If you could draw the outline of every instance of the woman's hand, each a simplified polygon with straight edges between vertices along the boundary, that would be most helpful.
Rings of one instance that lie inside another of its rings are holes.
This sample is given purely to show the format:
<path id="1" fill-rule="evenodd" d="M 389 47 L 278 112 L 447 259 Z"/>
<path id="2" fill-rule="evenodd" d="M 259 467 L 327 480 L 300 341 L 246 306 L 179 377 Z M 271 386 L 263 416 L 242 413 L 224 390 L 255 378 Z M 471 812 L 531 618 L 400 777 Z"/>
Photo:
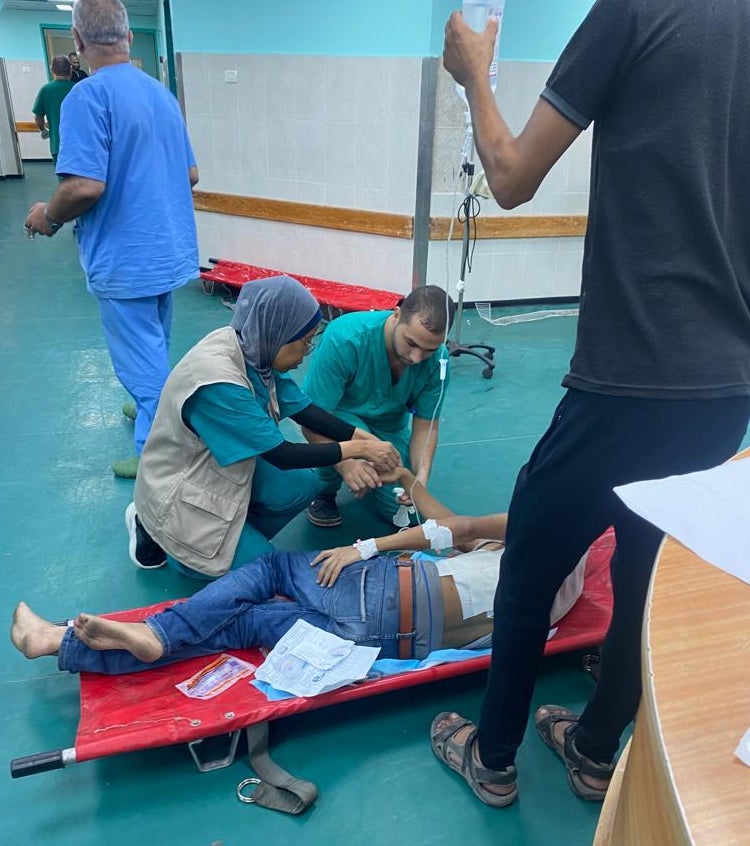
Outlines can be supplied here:
<path id="1" fill-rule="evenodd" d="M 402 463 L 400 455 L 393 445 L 389 441 L 369 440 L 358 441 L 359 451 L 359 457 L 364 458 L 371 462 L 379 472 L 385 472 L 393 469 Z"/>
<path id="2" fill-rule="evenodd" d="M 372 464 L 363 459 L 351 459 L 335 466 L 347 486 L 357 499 L 361 499 L 372 490 L 382 486 L 381 479 Z"/>
<path id="3" fill-rule="evenodd" d="M 340 573 L 345 567 L 362 560 L 358 548 L 351 546 L 344 546 L 321 551 L 311 562 L 311 566 L 321 565 L 315 581 L 323 587 L 331 587 L 336 581 Z"/>

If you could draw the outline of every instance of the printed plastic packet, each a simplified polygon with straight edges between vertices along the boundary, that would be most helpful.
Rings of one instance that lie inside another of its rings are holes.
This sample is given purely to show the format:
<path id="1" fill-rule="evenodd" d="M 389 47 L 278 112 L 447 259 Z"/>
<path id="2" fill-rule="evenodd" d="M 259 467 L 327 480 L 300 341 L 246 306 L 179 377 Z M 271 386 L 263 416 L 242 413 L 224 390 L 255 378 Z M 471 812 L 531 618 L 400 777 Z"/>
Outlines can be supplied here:
<path id="1" fill-rule="evenodd" d="M 250 663 L 228 654 L 222 654 L 188 679 L 176 685 L 176 688 L 188 697 L 202 699 L 209 699 L 218 695 L 238 681 L 251 675 L 256 671 L 257 667 Z"/>

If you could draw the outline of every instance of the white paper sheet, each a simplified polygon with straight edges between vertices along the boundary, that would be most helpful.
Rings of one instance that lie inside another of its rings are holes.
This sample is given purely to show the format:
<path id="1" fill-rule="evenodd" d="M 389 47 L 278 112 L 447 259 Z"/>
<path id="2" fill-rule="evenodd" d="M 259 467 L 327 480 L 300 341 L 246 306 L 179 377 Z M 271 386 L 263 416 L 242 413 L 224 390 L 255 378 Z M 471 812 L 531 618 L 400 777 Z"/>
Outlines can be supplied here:
<path id="1" fill-rule="evenodd" d="M 750 584 L 750 459 L 729 462 L 709 470 L 657 480 L 638 482 L 615 488 L 615 492 L 631 510 L 674 537 L 706 561 Z"/>
<path id="2" fill-rule="evenodd" d="M 294 625 L 279 641 L 256 672 L 256 679 L 266 682 L 275 688 L 299 696 L 312 696 L 342 687 L 352 682 L 365 678 L 381 649 L 374 647 L 360 646 L 317 628 L 302 620 L 298 620 Z"/>

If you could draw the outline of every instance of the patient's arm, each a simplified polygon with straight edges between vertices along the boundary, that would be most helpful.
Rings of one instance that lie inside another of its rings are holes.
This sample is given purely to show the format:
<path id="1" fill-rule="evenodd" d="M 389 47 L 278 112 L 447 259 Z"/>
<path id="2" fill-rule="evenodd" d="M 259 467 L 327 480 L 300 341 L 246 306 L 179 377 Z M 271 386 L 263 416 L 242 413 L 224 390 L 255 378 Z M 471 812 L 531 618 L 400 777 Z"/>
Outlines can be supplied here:
<path id="1" fill-rule="evenodd" d="M 477 517 L 463 516 L 457 515 L 438 500 L 420 483 L 408 468 L 400 467 L 380 476 L 385 483 L 401 485 L 409 495 L 423 519 L 435 519 L 438 523 L 451 529 L 455 548 L 470 549 L 481 539 L 504 540 L 507 526 L 507 514 L 503 513 Z M 396 549 L 420 549 L 429 548 L 429 542 L 426 542 L 421 527 L 416 527 L 382 538 L 375 539 L 379 552 Z"/>
<path id="2" fill-rule="evenodd" d="M 472 549 L 481 538 L 504 540 L 508 516 L 504 513 L 477 517 L 455 515 L 427 491 L 406 468 L 397 468 L 383 481 L 403 485 L 424 518 L 437 520 L 439 524 L 450 529 L 453 536 L 453 546 L 466 551 Z M 323 550 L 311 561 L 311 566 L 320 566 L 316 581 L 323 586 L 332 586 L 343 568 L 362 559 L 356 545 Z M 415 550 L 429 549 L 430 545 L 421 526 L 417 526 L 374 539 L 376 550 L 380 553 L 404 549 Z"/>

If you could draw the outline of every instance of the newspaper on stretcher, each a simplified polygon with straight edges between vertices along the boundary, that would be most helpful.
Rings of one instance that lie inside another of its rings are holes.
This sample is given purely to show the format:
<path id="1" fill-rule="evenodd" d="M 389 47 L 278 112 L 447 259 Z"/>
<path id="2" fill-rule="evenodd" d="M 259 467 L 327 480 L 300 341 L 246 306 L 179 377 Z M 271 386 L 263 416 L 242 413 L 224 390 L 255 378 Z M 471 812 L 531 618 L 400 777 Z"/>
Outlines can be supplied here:
<path id="1" fill-rule="evenodd" d="M 298 621 L 277 643 L 264 662 L 256 671 L 255 678 L 268 684 L 277 689 L 302 697 L 313 696 L 336 689 L 365 678 L 380 651 L 379 647 L 356 646 L 353 641 L 346 640 L 317 628 L 302 620 Z"/>

